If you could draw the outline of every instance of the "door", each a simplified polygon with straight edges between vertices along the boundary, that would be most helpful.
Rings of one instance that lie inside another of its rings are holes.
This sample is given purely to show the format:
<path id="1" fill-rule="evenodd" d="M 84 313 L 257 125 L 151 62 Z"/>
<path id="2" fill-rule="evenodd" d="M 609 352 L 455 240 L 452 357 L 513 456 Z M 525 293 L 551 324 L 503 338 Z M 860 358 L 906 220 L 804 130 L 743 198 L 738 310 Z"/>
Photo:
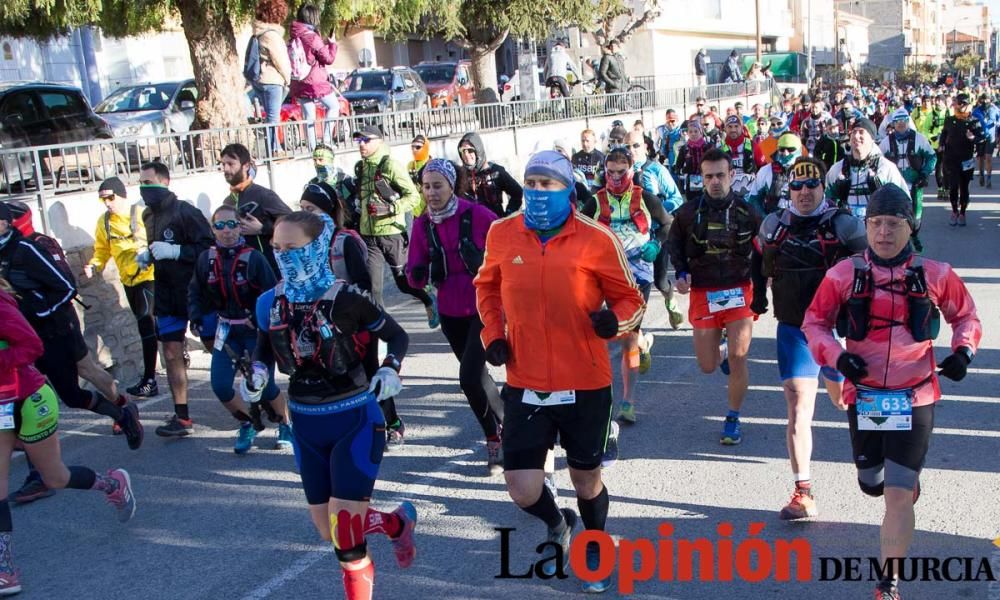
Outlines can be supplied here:
<path id="1" fill-rule="evenodd" d="M 15 145 L 24 146 L 56 144 L 55 128 L 52 123 L 47 120 L 38 98 L 33 91 L 25 90 L 9 94 L 4 100 L 1 110 L 4 129 Z"/>
<path id="2" fill-rule="evenodd" d="M 58 143 L 67 143 L 93 139 L 98 137 L 102 132 L 103 127 L 98 123 L 99 118 L 95 116 L 91 119 L 91 111 L 80 95 L 72 92 L 57 90 L 40 90 L 38 95 L 52 125 Z"/>
<path id="3" fill-rule="evenodd" d="M 198 91 L 193 79 L 182 84 L 167 115 L 166 120 L 171 132 L 185 132 L 189 131 L 195 117 L 195 108 L 198 96 Z"/>
<path id="4" fill-rule="evenodd" d="M 392 90 L 395 108 L 397 110 L 408 110 L 412 108 L 413 102 L 414 89 L 412 85 L 408 86 L 402 73 L 394 73 L 392 79 Z"/>

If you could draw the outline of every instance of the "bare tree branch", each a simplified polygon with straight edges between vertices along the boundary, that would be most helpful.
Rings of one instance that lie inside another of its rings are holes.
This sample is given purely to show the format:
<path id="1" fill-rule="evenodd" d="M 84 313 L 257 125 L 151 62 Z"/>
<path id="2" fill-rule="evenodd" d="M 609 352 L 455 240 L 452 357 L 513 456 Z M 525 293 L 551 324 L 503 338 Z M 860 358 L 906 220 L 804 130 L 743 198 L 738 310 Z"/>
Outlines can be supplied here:
<path id="1" fill-rule="evenodd" d="M 626 24 L 622 31 L 612 38 L 611 41 L 621 44 L 626 40 L 637 30 L 650 21 L 659 17 L 662 12 L 659 0 L 653 0 L 651 6 L 637 19 Z M 610 31 L 606 31 L 605 36 L 609 35 Z M 609 23 L 605 22 L 606 26 Z"/>

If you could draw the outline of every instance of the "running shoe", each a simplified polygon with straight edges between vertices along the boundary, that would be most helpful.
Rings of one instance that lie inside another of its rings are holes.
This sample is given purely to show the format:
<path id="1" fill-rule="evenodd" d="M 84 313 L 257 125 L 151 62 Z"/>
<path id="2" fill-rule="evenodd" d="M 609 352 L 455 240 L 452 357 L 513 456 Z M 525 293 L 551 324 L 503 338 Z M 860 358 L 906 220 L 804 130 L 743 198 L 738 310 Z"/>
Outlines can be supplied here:
<path id="1" fill-rule="evenodd" d="M 425 306 L 425 310 L 427 314 L 427 321 L 430 329 L 436 329 L 440 324 L 440 319 L 438 311 L 437 300 L 436 294 L 429 294 L 432 302 L 431 306 Z"/>
<path id="2" fill-rule="evenodd" d="M 158 386 L 156 380 L 151 378 L 151 379 L 142 380 L 135 385 L 126 389 L 126 392 L 133 397 L 148 398 L 154 397 L 159 395 Z"/>
<path id="3" fill-rule="evenodd" d="M 401 448 L 404 444 L 405 426 L 400 418 L 397 422 L 398 424 L 387 428 L 386 435 L 387 435 L 386 450 L 396 450 Z"/>
<path id="4" fill-rule="evenodd" d="M 737 445 L 741 443 L 742 437 L 739 417 L 733 416 L 726 416 L 724 426 L 721 437 L 720 443 L 724 445 Z"/>
<path id="5" fill-rule="evenodd" d="M 954 212 L 950 215 L 949 224 L 951 226 L 956 226 L 958 223 L 958 214 Z"/>
<path id="6" fill-rule="evenodd" d="M 595 543 L 588 543 L 586 550 L 586 562 L 588 570 L 592 572 L 599 568 L 600 564 L 600 546 Z M 582 588 L 583 593 L 602 593 L 609 589 L 611 582 L 610 576 L 604 579 L 595 581 L 583 581 Z"/>
<path id="7" fill-rule="evenodd" d="M 818 508 L 815 500 L 809 490 L 798 488 L 792 494 L 790 501 L 781 510 L 778 517 L 783 520 L 794 520 L 818 516 Z"/>
<path id="8" fill-rule="evenodd" d="M 604 452 L 602 456 L 602 468 L 607 469 L 613 466 L 618 459 L 619 453 L 618 443 L 619 427 L 617 423 L 613 421 L 610 424 L 609 432 Z"/>
<path id="9" fill-rule="evenodd" d="M 127 403 L 122 410 L 122 417 L 116 424 L 119 426 L 126 437 L 128 445 L 131 450 L 136 450 L 141 447 L 144 437 L 144 429 L 139 416 L 139 412 L 137 406 L 132 403 Z"/>
<path id="10" fill-rule="evenodd" d="M 13 492 L 9 495 L 8 500 L 16 504 L 25 504 L 33 502 L 37 500 L 49 497 L 55 494 L 55 490 L 48 488 L 37 474 L 29 474 L 21 488 Z"/>
<path id="11" fill-rule="evenodd" d="M 719 348 L 720 352 L 721 360 L 719 367 L 722 373 L 727 376 L 730 374 L 730 367 L 728 357 L 728 335 L 724 330 L 722 336 Z"/>
<path id="12" fill-rule="evenodd" d="M 107 493 L 106 500 L 118 510 L 118 520 L 123 523 L 129 521 L 135 513 L 136 507 L 136 503 L 131 486 L 129 474 L 126 470 L 122 469 L 108 470 L 107 476 L 117 482 L 117 486 L 114 491 Z"/>
<path id="13" fill-rule="evenodd" d="M 254 428 L 252 423 L 248 422 L 243 422 L 240 426 L 234 446 L 234 452 L 239 455 L 246 454 L 251 448 L 257 432 Z"/>
<path id="14" fill-rule="evenodd" d="M 880 584 L 875 588 L 874 599 L 877 600 L 902 600 L 897 587 L 897 586 L 890 584 Z"/>
<path id="15" fill-rule="evenodd" d="M 414 537 L 414 532 L 417 521 L 417 513 L 415 508 L 412 503 L 408 501 L 404 501 L 392 512 L 400 518 L 402 526 L 402 530 L 396 538 L 390 538 L 397 562 L 400 568 L 407 568 L 411 566 L 416 554 L 416 549 Z"/>
<path id="16" fill-rule="evenodd" d="M 965 227 L 967 224 L 966 219 L 966 215 L 963 213 L 958 215 L 957 224 L 958 226 Z"/>
<path id="17" fill-rule="evenodd" d="M 617 419 L 628 424 L 636 424 L 636 417 L 635 408 L 633 404 L 627 401 L 623 401 L 618 412 Z"/>
<path id="18" fill-rule="evenodd" d="M 573 529 L 577 520 L 577 514 L 571 509 L 565 508 L 560 511 L 562 513 L 564 520 L 561 528 L 549 528 L 546 541 L 558 544 L 562 549 L 562 557 L 563 571 L 565 574 L 565 566 L 569 564 L 570 543 Z M 546 560 L 543 565 L 542 569 L 544 574 L 548 577 L 554 576 L 557 571 L 557 564 L 555 560 Z M 551 553 L 543 557 L 543 559 L 550 559 L 556 556 L 554 548 Z"/>
<path id="19" fill-rule="evenodd" d="M 983 175 L 981 174 L 980 173 L 979 180 L 979 184 L 981 187 L 985 185 L 985 179 Z"/>
<path id="20" fill-rule="evenodd" d="M 486 446 L 487 454 L 487 471 L 489 476 L 500 475 L 503 471 L 503 460 L 502 443 L 500 439 L 493 441 L 487 440 Z"/>
<path id="21" fill-rule="evenodd" d="M 544 485 L 548 488 L 554 500 L 558 498 L 558 489 L 555 480 L 554 473 L 545 473 L 544 481 Z"/>
<path id="22" fill-rule="evenodd" d="M 670 298 L 665 300 L 665 304 L 668 314 L 669 323 L 672 329 L 677 330 L 684 323 L 684 316 L 678 307 L 675 299 L 671 296 Z"/>
<path id="23" fill-rule="evenodd" d="M 639 349 L 639 364 L 638 371 L 641 375 L 647 373 L 651 367 L 651 363 L 652 359 L 651 350 L 655 340 L 651 333 L 644 333 L 640 335 L 638 343 Z"/>
<path id="24" fill-rule="evenodd" d="M 275 449 L 282 450 L 292 449 L 294 444 L 292 425 L 287 423 L 279 423 L 278 428 L 278 436 L 275 443 Z"/>
<path id="25" fill-rule="evenodd" d="M 175 414 L 168 419 L 165 424 L 156 428 L 155 432 L 158 436 L 165 437 L 183 437 L 191 435 L 194 431 L 193 422 L 191 419 L 181 419 Z"/>
<path id="26" fill-rule="evenodd" d="M 8 596 L 17 594 L 22 591 L 22 587 L 19 581 L 19 572 L 16 570 L 8 573 L 0 573 L 0 596 Z"/>

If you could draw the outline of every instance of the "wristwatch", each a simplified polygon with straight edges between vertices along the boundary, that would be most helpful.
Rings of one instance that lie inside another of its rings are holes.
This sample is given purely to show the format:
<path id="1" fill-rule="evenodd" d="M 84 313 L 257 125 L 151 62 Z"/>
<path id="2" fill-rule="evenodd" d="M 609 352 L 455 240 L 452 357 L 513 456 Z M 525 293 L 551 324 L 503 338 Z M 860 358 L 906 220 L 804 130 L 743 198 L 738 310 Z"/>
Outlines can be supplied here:
<path id="1" fill-rule="evenodd" d="M 400 361 L 396 359 L 394 355 L 388 354 L 382 363 L 382 366 L 387 366 L 399 373 L 401 369 L 401 365 Z"/>
<path id="2" fill-rule="evenodd" d="M 966 346 L 960 346 L 956 351 L 957 354 L 961 354 L 966 357 L 967 360 L 970 364 L 973 360 L 975 355 L 971 349 Z"/>

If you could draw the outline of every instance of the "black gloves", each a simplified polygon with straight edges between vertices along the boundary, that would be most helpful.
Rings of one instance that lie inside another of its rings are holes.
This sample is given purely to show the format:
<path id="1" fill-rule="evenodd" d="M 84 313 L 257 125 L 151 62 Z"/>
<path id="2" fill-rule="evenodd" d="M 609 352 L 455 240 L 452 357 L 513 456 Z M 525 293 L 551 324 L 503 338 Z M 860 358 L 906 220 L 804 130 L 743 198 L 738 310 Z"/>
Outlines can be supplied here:
<path id="1" fill-rule="evenodd" d="M 843 352 L 839 357 L 836 364 L 837 370 L 853 383 L 857 384 L 868 375 L 867 364 L 861 356 L 847 352 Z"/>
<path id="2" fill-rule="evenodd" d="M 414 279 L 419 282 L 428 282 L 429 274 L 429 268 L 424 265 L 420 265 L 409 269 Z"/>
<path id="3" fill-rule="evenodd" d="M 768 305 L 768 299 L 765 291 L 757 292 L 755 291 L 750 307 L 755 314 L 760 315 L 767 313 Z"/>
<path id="4" fill-rule="evenodd" d="M 486 359 L 492 366 L 501 366 L 507 363 L 509 359 L 509 347 L 506 339 L 497 339 L 490 343 L 485 350 Z"/>
<path id="5" fill-rule="evenodd" d="M 967 374 L 967 367 L 971 361 L 971 351 L 963 346 L 943 360 L 937 367 L 941 369 L 939 374 L 955 381 L 961 381 Z"/>
<path id="6" fill-rule="evenodd" d="M 591 313 L 590 317 L 594 330 L 599 337 L 606 339 L 610 339 L 616 336 L 618 332 L 618 319 L 614 312 L 609 309 L 605 309 Z"/>

